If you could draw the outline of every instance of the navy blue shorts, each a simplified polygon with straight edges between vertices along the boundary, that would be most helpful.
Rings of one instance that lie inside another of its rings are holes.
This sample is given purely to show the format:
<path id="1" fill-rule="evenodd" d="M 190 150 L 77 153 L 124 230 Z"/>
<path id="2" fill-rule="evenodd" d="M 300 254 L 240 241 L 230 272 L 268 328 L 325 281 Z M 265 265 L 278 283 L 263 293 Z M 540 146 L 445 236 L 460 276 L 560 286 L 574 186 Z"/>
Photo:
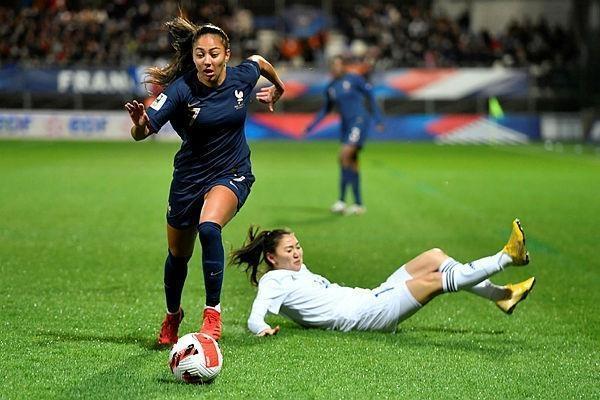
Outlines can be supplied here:
<path id="1" fill-rule="evenodd" d="M 368 131 L 370 124 L 369 118 L 357 117 L 342 133 L 341 143 L 345 144 L 354 145 L 360 148 L 362 148 L 367 138 Z"/>
<path id="2" fill-rule="evenodd" d="M 233 191 L 238 200 L 237 210 L 239 211 L 245 202 L 250 192 L 251 187 L 256 178 L 250 173 L 234 173 L 214 180 L 207 183 L 199 183 L 181 182 L 173 179 L 171 183 L 168 205 L 166 216 L 168 224 L 177 229 L 185 230 L 198 225 L 199 221 L 200 213 L 204 203 L 204 197 L 209 190 L 216 186 L 224 186 Z"/>

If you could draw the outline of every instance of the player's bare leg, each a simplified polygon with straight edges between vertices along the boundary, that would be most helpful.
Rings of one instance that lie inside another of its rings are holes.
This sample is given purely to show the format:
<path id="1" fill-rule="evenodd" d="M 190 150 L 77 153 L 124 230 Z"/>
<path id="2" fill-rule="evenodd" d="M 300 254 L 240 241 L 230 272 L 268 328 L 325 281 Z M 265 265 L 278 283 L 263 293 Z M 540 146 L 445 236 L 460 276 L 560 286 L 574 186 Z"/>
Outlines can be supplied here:
<path id="1" fill-rule="evenodd" d="M 521 266 L 529 263 L 529 254 L 526 249 L 524 231 L 518 219 L 513 222 L 511 235 L 507 243 L 500 252 L 495 255 L 476 260 L 467 264 L 462 264 L 447 256 L 438 249 L 433 249 L 422 254 L 409 262 L 404 268 L 408 274 L 415 274 L 412 279 L 406 281 L 407 287 L 416 300 L 424 304 L 443 292 L 453 292 L 474 286 L 509 265 Z M 535 279 L 522 283 L 523 288 L 518 293 L 515 288 L 515 305 L 524 298 L 533 286 Z M 436 272 L 430 272 L 439 260 L 443 259 Z M 505 306 L 508 308 L 513 304 L 509 304 Z"/>

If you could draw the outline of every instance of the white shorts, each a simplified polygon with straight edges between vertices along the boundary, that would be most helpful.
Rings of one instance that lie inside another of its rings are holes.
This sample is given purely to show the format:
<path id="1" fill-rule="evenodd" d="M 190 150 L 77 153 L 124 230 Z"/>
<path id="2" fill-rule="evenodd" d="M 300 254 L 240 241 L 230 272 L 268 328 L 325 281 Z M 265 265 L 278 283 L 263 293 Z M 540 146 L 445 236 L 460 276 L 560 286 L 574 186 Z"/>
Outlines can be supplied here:
<path id="1" fill-rule="evenodd" d="M 406 319 L 419 310 L 422 306 L 412 295 L 406 285 L 406 281 L 413 278 L 401 268 L 396 271 L 381 285 L 373 289 L 357 289 L 352 307 L 345 307 L 343 314 L 336 322 L 334 329 L 345 331 L 355 330 L 368 331 L 379 331 L 394 332 L 399 322 Z"/>

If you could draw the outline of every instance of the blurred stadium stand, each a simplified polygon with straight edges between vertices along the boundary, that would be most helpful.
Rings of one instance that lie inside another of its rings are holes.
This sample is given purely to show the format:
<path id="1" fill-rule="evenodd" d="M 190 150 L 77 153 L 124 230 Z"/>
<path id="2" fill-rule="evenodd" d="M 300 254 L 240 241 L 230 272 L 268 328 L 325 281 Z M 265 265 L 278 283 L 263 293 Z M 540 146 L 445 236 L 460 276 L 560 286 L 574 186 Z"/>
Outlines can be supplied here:
<path id="1" fill-rule="evenodd" d="M 105 110 L 120 109 L 125 101 L 143 94 L 139 83 L 144 66 L 168 63 L 171 53 L 170 42 L 162 24 L 182 12 L 196 23 L 211 22 L 223 27 L 231 37 L 233 63 L 253 53 L 260 53 L 273 62 L 285 77 L 305 74 L 303 80 L 320 80 L 308 90 L 302 80 L 292 81 L 301 86 L 295 95 L 288 94 L 279 109 L 290 112 L 314 112 L 321 103 L 320 87 L 327 81 L 327 61 L 331 55 L 343 53 L 355 57 L 355 68 L 381 87 L 376 92 L 386 114 L 441 113 L 485 113 L 489 95 L 498 96 L 506 112 L 578 112 L 585 109 L 595 118 L 600 100 L 598 79 L 594 76 L 600 65 L 600 0 L 564 1 L 518 0 L 431 0 L 363 2 L 359 1 L 305 0 L 152 1 L 144 0 L 86 1 L 47 0 L 43 1 L 4 1 L 0 9 L 0 70 L 0 108 Z M 432 81 L 432 71 L 450 72 L 455 80 L 462 71 L 483 71 L 503 69 L 515 72 L 509 79 L 493 81 L 494 91 L 479 89 L 454 98 L 413 95 L 402 82 L 399 91 L 393 74 L 419 74 Z"/>

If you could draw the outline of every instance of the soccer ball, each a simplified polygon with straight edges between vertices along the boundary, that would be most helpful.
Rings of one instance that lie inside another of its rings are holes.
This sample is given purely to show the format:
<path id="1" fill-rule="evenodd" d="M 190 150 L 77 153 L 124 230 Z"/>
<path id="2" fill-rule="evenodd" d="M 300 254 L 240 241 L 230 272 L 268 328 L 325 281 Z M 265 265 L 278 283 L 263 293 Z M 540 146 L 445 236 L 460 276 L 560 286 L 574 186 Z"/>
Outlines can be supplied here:
<path id="1" fill-rule="evenodd" d="M 219 373 L 222 367 L 223 358 L 217 342 L 211 336 L 201 333 L 190 333 L 181 337 L 171 350 L 169 358 L 169 365 L 172 372 L 176 378 L 187 383 L 206 383 L 212 381 Z"/>

